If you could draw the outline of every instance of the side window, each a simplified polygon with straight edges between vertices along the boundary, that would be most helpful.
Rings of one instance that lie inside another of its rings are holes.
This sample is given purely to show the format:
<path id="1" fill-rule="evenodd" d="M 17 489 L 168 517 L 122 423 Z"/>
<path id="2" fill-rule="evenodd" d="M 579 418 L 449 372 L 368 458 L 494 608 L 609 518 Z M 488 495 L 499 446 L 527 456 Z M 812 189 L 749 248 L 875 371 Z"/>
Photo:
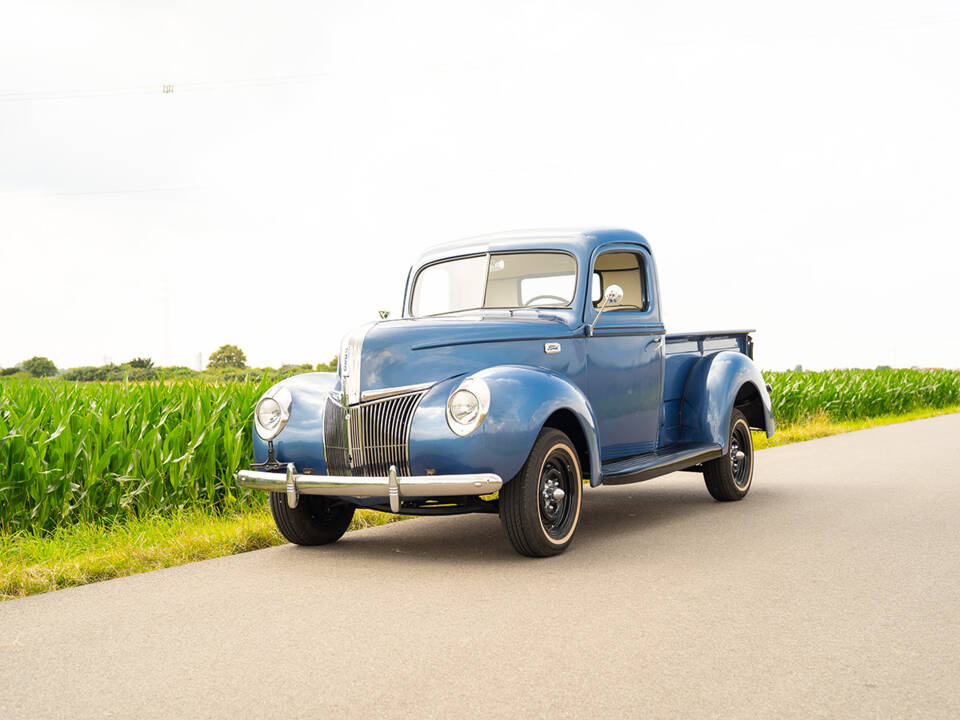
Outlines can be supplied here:
<path id="1" fill-rule="evenodd" d="M 592 295 L 592 300 L 594 307 L 598 306 L 609 285 L 619 285 L 623 291 L 623 301 L 611 310 L 645 311 L 649 308 L 644 263 L 640 255 L 629 252 L 610 252 L 599 256 L 594 264 Z"/>

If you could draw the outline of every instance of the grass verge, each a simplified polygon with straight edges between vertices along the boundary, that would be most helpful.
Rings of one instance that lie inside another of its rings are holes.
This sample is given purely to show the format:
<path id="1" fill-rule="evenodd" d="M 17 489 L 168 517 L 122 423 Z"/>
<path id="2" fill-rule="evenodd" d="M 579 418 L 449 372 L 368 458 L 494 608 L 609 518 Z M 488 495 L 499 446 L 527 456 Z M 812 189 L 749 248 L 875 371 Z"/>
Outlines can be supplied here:
<path id="1" fill-rule="evenodd" d="M 0 601 L 212 558 L 265 548 L 285 542 L 276 529 L 269 510 L 265 506 L 233 514 L 215 515 L 196 510 L 104 525 L 84 523 L 64 527 L 49 535 L 23 533 L 0 535 Z M 361 509 L 355 515 L 350 530 L 384 524 L 404 517 Z"/>
<path id="2" fill-rule="evenodd" d="M 49 535 L 24 533 L 0 535 L 0 601 L 272 546 L 285 542 L 276 530 L 270 512 L 265 506 L 236 513 L 220 515 L 190 511 L 105 525 L 84 523 L 64 527 Z M 847 421 L 832 421 L 824 414 L 779 429 L 771 440 L 760 433 L 754 433 L 755 448 L 761 449 L 883 425 L 960 412 L 960 405 L 940 409 L 918 410 L 910 413 Z M 405 518 L 361 509 L 355 516 L 350 530 L 384 524 Z"/>
<path id="3" fill-rule="evenodd" d="M 863 429 L 960 412 L 960 404 L 941 408 L 920 409 L 903 414 L 889 414 L 868 418 L 852 420 L 834 421 L 825 413 L 821 413 L 797 423 L 778 428 L 773 438 L 766 438 L 764 433 L 753 432 L 755 449 L 762 449 L 834 435 Z"/>

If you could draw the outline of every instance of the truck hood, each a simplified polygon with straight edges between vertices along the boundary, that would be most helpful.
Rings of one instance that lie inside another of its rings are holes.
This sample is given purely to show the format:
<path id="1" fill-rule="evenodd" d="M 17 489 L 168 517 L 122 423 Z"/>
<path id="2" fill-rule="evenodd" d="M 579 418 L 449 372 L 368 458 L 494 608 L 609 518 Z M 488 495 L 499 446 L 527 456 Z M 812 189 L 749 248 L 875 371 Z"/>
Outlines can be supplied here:
<path id="1" fill-rule="evenodd" d="M 542 341 L 570 338 L 575 334 L 577 323 L 570 310 L 559 313 L 536 311 L 522 311 L 510 316 L 504 310 L 466 315 L 426 318 L 388 320 L 369 327 L 362 339 L 360 371 L 360 392 L 370 390 L 433 382 L 498 364 L 524 363 L 530 357 L 532 346 L 539 347 L 539 354 L 543 354 Z"/>

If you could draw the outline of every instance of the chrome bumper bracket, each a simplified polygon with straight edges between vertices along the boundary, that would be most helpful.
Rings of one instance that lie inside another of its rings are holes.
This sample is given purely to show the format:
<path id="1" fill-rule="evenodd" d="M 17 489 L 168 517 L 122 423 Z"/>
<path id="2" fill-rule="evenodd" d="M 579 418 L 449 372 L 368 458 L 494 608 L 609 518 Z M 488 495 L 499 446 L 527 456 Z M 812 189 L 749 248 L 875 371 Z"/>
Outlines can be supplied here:
<path id="1" fill-rule="evenodd" d="M 293 463 L 288 463 L 286 467 L 285 480 L 285 487 L 288 506 L 292 509 L 297 507 L 299 499 L 299 492 L 297 486 L 295 467 Z"/>
<path id="2" fill-rule="evenodd" d="M 398 513 L 400 509 L 400 505 L 399 486 L 396 466 L 391 465 L 389 469 L 388 482 L 388 489 L 391 512 Z"/>

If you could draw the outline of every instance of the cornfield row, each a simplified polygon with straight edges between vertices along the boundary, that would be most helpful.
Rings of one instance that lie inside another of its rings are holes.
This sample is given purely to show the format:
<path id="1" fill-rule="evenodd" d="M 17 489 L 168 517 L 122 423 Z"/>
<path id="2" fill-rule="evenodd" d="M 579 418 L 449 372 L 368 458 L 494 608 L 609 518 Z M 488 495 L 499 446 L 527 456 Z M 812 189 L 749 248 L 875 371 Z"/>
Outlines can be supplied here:
<path id="1" fill-rule="evenodd" d="M 848 370 L 768 372 L 763 375 L 773 388 L 772 397 L 777 424 L 789 424 L 798 422 L 819 413 L 826 413 L 832 420 L 849 420 L 889 414 L 900 414 L 923 408 L 939 408 L 960 405 L 960 370 L 927 370 L 893 369 L 859 370 Z"/>
<path id="2" fill-rule="evenodd" d="M 53 380 L 13 380 L 0 383 L 0 532 L 29 528 L 47 530 L 74 520 L 112 519 L 183 507 L 201 506 L 224 509 L 263 500 L 238 490 L 231 480 L 234 471 L 252 461 L 250 436 L 254 403 L 270 383 L 230 383 L 212 385 L 198 381 L 176 384 L 84 384 Z"/>
<path id="3" fill-rule="evenodd" d="M 185 507 L 229 508 L 263 502 L 262 495 L 238 491 L 231 481 L 233 473 L 253 460 L 250 439 L 253 405 L 271 381 L 212 385 L 197 381 L 174 384 L 81 384 L 56 380 L 0 380 L 0 533 L 28 529 L 48 530 L 75 520 L 108 520 Z M 960 371 L 881 370 L 836 370 L 832 371 L 765 373 L 772 386 L 777 424 L 791 424 L 822 412 L 837 420 L 960 405 Z"/>

